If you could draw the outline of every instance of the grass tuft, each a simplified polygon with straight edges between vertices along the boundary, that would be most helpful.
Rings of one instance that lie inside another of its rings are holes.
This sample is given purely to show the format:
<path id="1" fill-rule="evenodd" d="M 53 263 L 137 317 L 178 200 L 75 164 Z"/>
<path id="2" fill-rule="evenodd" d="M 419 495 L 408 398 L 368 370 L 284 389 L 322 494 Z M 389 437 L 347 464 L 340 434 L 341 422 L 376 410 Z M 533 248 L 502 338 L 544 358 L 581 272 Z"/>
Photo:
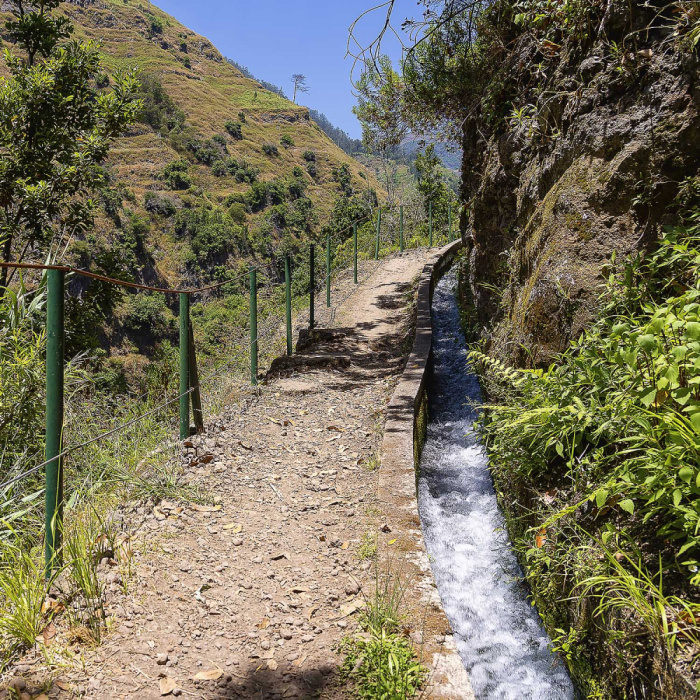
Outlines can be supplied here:
<path id="1" fill-rule="evenodd" d="M 360 624 L 363 631 L 343 640 L 340 650 L 345 656 L 341 669 L 341 677 L 354 682 L 357 696 L 361 698 L 391 700 L 403 700 L 414 697 L 426 678 L 427 671 L 418 660 L 411 643 L 401 632 L 401 606 L 409 581 L 403 579 L 401 575 L 389 569 L 381 574 L 377 566 L 375 570 L 375 585 L 373 595 L 366 599 L 366 607 L 361 613 Z"/>

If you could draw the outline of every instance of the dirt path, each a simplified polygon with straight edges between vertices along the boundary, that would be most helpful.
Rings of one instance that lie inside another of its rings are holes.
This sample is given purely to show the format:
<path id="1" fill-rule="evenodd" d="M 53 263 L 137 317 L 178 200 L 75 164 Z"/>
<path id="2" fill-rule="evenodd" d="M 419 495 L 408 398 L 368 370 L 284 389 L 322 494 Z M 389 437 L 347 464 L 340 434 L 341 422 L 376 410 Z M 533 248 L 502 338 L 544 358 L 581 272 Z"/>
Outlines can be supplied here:
<path id="1" fill-rule="evenodd" d="M 371 547 L 378 523 L 376 456 L 386 405 L 401 368 L 410 332 L 409 293 L 424 263 L 425 254 L 414 252 L 385 261 L 337 310 L 332 328 L 301 334 L 297 355 L 277 361 L 259 395 L 245 407 L 231 408 L 221 416 L 217 428 L 194 442 L 186 457 L 186 479 L 204 486 L 214 497 L 215 511 L 175 503 L 139 504 L 126 517 L 141 523 L 135 537 L 135 575 L 125 583 L 115 569 L 107 574 L 109 614 L 115 617 L 114 629 L 96 651 L 83 653 L 82 671 L 60 669 L 49 697 L 158 698 L 171 685 L 175 695 L 209 698 L 341 698 L 347 695 L 337 673 L 341 658 L 334 650 L 343 636 L 353 629 L 363 590 L 371 590 Z M 194 680 L 196 674 L 210 671 L 213 680 Z"/>

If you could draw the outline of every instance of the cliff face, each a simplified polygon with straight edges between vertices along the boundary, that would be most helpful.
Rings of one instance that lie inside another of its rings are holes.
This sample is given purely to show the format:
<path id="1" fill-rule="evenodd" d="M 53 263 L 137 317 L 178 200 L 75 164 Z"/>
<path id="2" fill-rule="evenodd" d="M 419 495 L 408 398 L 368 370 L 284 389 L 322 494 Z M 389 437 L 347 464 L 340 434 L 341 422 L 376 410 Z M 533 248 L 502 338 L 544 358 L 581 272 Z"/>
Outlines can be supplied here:
<path id="1" fill-rule="evenodd" d="M 472 293 L 490 352 L 520 365 L 544 365 L 587 325 L 595 312 L 602 272 L 614 250 L 620 257 L 652 245 L 659 227 L 673 218 L 673 202 L 682 188 L 697 187 L 700 140 L 698 53 L 678 29 L 676 7 L 665 13 L 637 2 L 590 3 L 590 38 L 587 42 L 561 35 L 543 39 L 541 33 L 511 26 L 512 36 L 500 74 L 511 75 L 502 95 L 511 99 L 512 110 L 493 128 L 483 114 L 473 116 L 464 127 L 463 198 L 468 207 L 463 223 L 470 248 Z"/>

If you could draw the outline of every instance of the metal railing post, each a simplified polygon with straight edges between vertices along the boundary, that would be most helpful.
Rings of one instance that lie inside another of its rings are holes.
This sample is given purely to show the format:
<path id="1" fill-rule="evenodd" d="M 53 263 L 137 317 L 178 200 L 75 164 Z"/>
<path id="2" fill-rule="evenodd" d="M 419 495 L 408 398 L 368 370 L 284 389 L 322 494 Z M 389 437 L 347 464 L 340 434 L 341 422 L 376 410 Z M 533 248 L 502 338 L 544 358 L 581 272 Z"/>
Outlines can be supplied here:
<path id="1" fill-rule="evenodd" d="M 255 268 L 251 266 L 250 271 L 250 354 L 251 372 L 251 385 L 257 385 L 258 363 L 258 339 L 257 316 L 257 277 Z"/>
<path id="2" fill-rule="evenodd" d="M 375 260 L 378 260 L 379 256 L 380 241 L 381 221 L 381 207 L 378 208 L 377 217 L 378 215 L 377 222 L 376 241 L 375 248 Z"/>
<path id="3" fill-rule="evenodd" d="M 399 229 L 400 235 L 400 253 L 404 252 L 404 228 L 403 209 L 403 205 L 400 205 L 400 225 Z"/>
<path id="4" fill-rule="evenodd" d="M 291 284 L 290 263 L 290 259 L 289 255 L 285 255 L 285 295 L 286 317 L 286 334 L 287 354 L 288 356 L 292 355 L 292 325 L 291 302 Z"/>
<path id="5" fill-rule="evenodd" d="M 329 236 L 327 240 L 326 251 L 326 297 L 327 307 L 331 307 L 331 241 Z"/>
<path id="6" fill-rule="evenodd" d="M 189 294 L 180 292 L 179 297 L 179 311 L 180 331 L 179 335 L 180 353 L 180 439 L 184 440 L 188 438 L 190 433 L 189 414 L 190 397 L 189 392 L 190 387 L 189 376 Z"/>
<path id="7" fill-rule="evenodd" d="M 432 204 L 432 200 L 429 204 L 429 247 L 433 247 L 433 227 Z"/>
<path id="8" fill-rule="evenodd" d="M 315 248 L 314 244 L 310 244 L 310 261 L 309 276 L 310 280 L 309 301 L 309 328 L 313 330 L 315 323 Z"/>
<path id="9" fill-rule="evenodd" d="M 358 250 L 357 227 L 357 223 L 353 223 L 353 264 L 354 280 L 354 284 L 358 284 Z"/>
<path id="10" fill-rule="evenodd" d="M 48 299 L 47 312 L 46 387 L 46 433 L 45 460 L 52 460 L 46 467 L 45 477 L 46 481 L 45 499 L 46 505 L 45 521 L 46 525 L 45 546 L 46 577 L 55 572 L 59 563 L 62 534 L 63 508 L 63 460 L 59 456 L 62 451 L 62 441 L 64 410 L 64 348 L 65 344 L 64 321 L 64 293 L 65 271 L 50 269 L 47 273 Z"/>
<path id="11" fill-rule="evenodd" d="M 202 409 L 201 394 L 196 356 L 196 351 L 192 324 L 190 320 L 188 332 L 189 354 L 189 388 L 192 389 L 191 397 L 192 405 L 192 414 L 195 427 L 198 434 L 204 433 L 203 411 Z"/>

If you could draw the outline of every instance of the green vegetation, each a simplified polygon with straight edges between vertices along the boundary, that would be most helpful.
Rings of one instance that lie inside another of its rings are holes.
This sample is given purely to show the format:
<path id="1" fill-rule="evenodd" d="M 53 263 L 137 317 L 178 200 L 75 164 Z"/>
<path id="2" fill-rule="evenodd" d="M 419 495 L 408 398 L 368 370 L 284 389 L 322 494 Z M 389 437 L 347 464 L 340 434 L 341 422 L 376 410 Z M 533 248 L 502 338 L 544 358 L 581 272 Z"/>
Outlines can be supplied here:
<path id="1" fill-rule="evenodd" d="M 361 614 L 360 625 L 364 632 L 344 639 L 339 650 L 346 656 L 340 671 L 342 677 L 353 682 L 358 697 L 367 699 L 384 698 L 388 700 L 405 700 L 416 695 L 427 676 L 427 671 L 417 659 L 410 641 L 400 633 L 402 617 L 401 610 L 406 584 L 397 573 L 389 571 L 382 574 L 377 571 L 373 596 L 366 601 L 366 607 Z"/>
<path id="2" fill-rule="evenodd" d="M 613 258 L 598 322 L 589 329 L 547 370 L 516 370 L 479 352 L 471 356 L 481 364 L 492 400 L 481 417 L 481 431 L 488 448 L 493 473 L 536 600 L 551 632 L 565 638 L 571 671 L 590 693 L 598 683 L 601 697 L 614 697 L 647 687 L 646 672 L 652 662 L 650 649 L 666 655 L 696 653 L 700 639 L 697 592 L 700 581 L 700 320 L 700 211 L 693 206 L 679 225 L 665 231 L 653 252 L 635 257 L 617 268 Z M 594 610 L 573 602 L 583 597 L 595 601 Z M 697 192 L 697 181 L 687 183 L 689 193 Z"/>
<path id="3" fill-rule="evenodd" d="M 150 126 L 155 130 L 163 133 L 167 133 L 175 129 L 183 127 L 185 122 L 185 116 L 183 111 L 179 109 L 155 75 L 144 73 L 139 76 L 140 89 L 137 94 L 142 106 L 139 117 L 140 121 Z M 110 76 L 105 75 L 108 85 Z M 98 82 L 98 88 L 102 86 Z"/>
<path id="4" fill-rule="evenodd" d="M 51 247 L 58 249 L 92 222 L 95 212 L 94 202 L 90 197 L 104 181 L 99 166 L 107 157 L 110 142 L 134 122 L 140 106 L 135 99 L 136 83 L 133 73 L 117 72 L 113 77 L 114 88 L 109 92 L 100 92 L 94 82 L 101 72 L 97 44 L 68 39 L 73 30 L 69 18 L 51 16 L 49 12 L 59 6 L 59 0 L 46 0 L 38 5 L 15 0 L 10 4 L 14 18 L 7 21 L 6 28 L 16 48 L 5 53 L 5 61 L 10 75 L 0 85 L 0 259 L 4 262 L 24 260 L 28 253 L 44 256 Z M 0 288 L 5 288 L 12 277 L 4 267 L 0 272 Z"/>
<path id="5" fill-rule="evenodd" d="M 228 121 L 223 125 L 231 137 L 237 140 L 243 139 L 242 126 L 241 122 Z"/>
<path id="6" fill-rule="evenodd" d="M 188 173 L 189 167 L 189 162 L 181 158 L 170 163 L 164 168 L 162 177 L 165 182 L 171 189 L 178 190 L 184 190 L 189 188 L 192 184 L 192 179 Z"/>

